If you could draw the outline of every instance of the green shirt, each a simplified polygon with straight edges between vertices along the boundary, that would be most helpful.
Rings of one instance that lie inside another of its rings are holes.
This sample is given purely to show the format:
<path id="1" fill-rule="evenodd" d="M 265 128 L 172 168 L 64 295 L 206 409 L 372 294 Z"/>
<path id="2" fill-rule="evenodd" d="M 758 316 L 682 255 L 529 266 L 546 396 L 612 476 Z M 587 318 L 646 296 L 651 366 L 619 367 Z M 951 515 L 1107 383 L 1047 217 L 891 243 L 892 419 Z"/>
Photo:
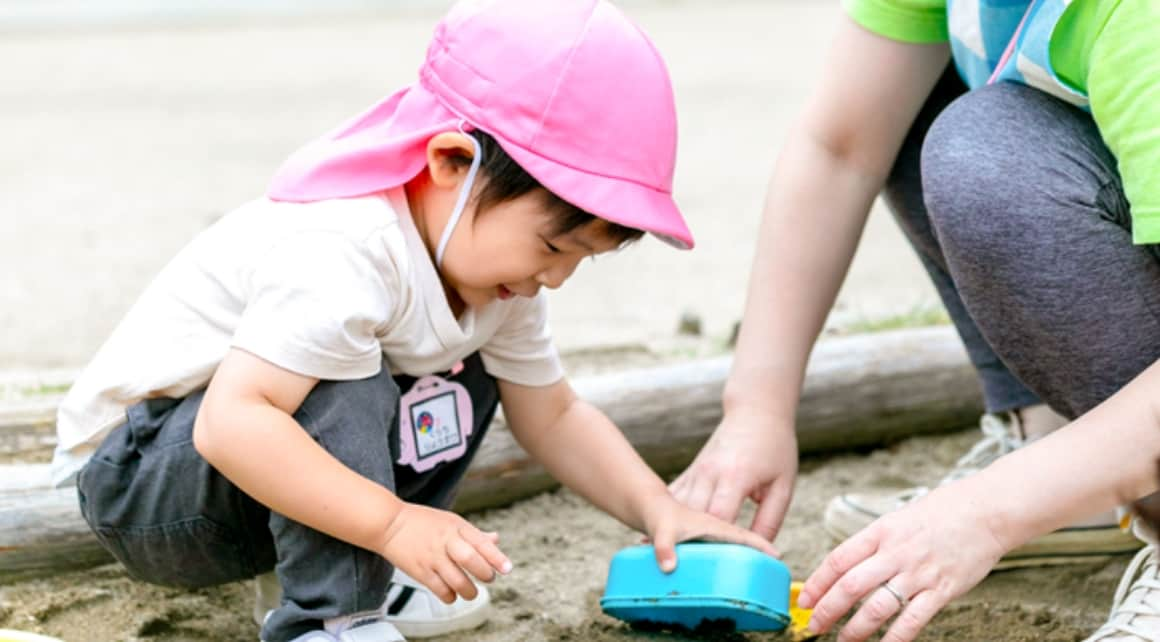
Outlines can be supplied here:
<path id="1" fill-rule="evenodd" d="M 1073 0 L 1054 26 L 1049 47 L 1051 68 L 1061 83 L 1087 96 L 1092 114 L 1106 144 L 1116 157 L 1126 196 L 1131 206 L 1134 243 L 1160 243 L 1160 0 Z M 947 0 L 842 0 L 846 11 L 858 24 L 881 36 L 908 43 L 935 43 L 948 41 Z"/>

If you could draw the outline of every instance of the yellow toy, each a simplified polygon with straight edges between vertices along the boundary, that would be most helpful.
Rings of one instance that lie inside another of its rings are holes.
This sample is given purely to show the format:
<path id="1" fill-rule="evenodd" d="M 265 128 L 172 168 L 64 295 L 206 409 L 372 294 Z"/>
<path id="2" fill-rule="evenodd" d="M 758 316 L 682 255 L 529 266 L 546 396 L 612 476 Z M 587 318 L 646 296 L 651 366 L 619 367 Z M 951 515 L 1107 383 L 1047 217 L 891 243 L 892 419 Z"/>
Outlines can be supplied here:
<path id="1" fill-rule="evenodd" d="M 799 581 L 791 582 L 790 593 L 790 620 L 789 631 L 794 641 L 799 642 L 812 639 L 817 636 L 809 632 L 807 627 L 811 617 L 812 609 L 803 609 L 798 606 L 798 597 L 802 588 L 803 583 Z"/>

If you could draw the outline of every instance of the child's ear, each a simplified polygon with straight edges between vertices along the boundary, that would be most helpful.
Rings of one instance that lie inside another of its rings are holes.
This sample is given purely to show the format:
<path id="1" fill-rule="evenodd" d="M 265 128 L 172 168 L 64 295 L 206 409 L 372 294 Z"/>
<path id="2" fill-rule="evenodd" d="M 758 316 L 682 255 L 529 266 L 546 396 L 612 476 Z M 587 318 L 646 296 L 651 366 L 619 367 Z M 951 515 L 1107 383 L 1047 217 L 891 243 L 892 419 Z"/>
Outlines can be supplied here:
<path id="1" fill-rule="evenodd" d="M 475 147 L 467 135 L 460 132 L 444 132 L 434 136 L 428 141 L 426 150 L 427 166 L 432 182 L 437 186 L 443 188 L 457 188 L 466 175 L 468 171 L 475 152 Z"/>

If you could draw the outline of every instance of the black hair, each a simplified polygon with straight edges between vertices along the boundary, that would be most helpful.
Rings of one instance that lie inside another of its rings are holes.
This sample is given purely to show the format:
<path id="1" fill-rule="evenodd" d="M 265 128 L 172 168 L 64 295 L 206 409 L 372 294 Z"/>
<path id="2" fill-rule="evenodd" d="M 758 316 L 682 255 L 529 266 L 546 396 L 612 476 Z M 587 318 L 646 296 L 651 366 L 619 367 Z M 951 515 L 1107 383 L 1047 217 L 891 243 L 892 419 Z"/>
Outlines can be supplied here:
<path id="1" fill-rule="evenodd" d="M 602 219 L 578 207 L 554 194 L 533 177 L 509 156 L 492 136 L 477 129 L 468 134 L 479 142 L 483 158 L 480 169 L 483 180 L 475 196 L 477 211 L 483 212 L 497 205 L 540 189 L 544 197 L 547 211 L 553 218 L 552 236 L 562 235 L 597 221 L 601 223 L 601 233 L 622 246 L 637 240 L 643 236 L 643 231 Z M 467 158 L 457 157 L 456 162 L 466 162 Z"/>

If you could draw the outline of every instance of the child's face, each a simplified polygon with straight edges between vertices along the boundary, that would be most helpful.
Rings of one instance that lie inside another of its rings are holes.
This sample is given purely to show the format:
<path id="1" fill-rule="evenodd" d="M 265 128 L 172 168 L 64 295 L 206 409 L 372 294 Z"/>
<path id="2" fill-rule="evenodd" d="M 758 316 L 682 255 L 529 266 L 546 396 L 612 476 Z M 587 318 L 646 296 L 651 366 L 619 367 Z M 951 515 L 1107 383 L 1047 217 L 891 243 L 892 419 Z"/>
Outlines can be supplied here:
<path id="1" fill-rule="evenodd" d="M 583 259 L 617 249 L 619 242 L 603 233 L 604 225 L 599 220 L 562 234 L 556 234 L 553 229 L 554 218 L 546 209 L 545 191 L 535 190 L 522 196 L 493 206 L 480 215 L 469 205 L 448 244 L 440 272 L 446 286 L 457 294 L 468 307 L 481 307 L 496 299 L 508 299 L 514 296 L 534 297 L 542 287 L 558 288 L 570 277 Z"/>

